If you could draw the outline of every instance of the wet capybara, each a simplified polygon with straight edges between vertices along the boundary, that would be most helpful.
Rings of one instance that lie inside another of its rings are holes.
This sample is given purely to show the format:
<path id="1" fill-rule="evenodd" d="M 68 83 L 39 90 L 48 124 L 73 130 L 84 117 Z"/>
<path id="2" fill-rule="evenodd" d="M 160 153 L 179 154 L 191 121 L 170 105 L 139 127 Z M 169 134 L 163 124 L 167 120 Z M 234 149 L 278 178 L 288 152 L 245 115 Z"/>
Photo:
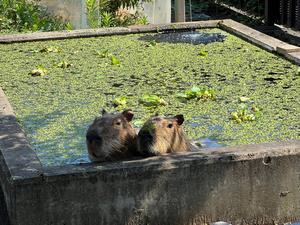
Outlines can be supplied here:
<path id="1" fill-rule="evenodd" d="M 86 134 L 86 140 L 88 152 L 90 160 L 94 162 L 113 161 L 124 159 L 128 158 L 136 154 L 137 142 L 137 134 L 135 130 L 130 123 L 134 115 L 131 110 L 126 110 L 121 113 L 109 113 L 104 110 L 103 109 L 101 117 L 97 117 L 94 121 L 89 127 Z"/>
<path id="2" fill-rule="evenodd" d="M 167 153 L 181 152 L 192 151 L 196 147 L 187 140 L 183 130 L 181 126 L 184 121 L 183 115 L 177 115 L 170 118 L 158 116 L 155 116 L 146 121 L 146 122 L 142 127 L 138 134 L 138 151 L 143 155 L 148 156 L 159 155 Z"/>

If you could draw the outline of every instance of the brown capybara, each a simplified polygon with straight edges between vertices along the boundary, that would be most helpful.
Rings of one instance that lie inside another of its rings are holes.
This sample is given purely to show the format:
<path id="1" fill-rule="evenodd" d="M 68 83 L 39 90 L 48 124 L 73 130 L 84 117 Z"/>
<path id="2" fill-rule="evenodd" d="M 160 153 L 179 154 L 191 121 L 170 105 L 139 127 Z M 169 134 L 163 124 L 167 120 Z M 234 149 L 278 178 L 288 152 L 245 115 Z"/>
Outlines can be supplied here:
<path id="1" fill-rule="evenodd" d="M 86 134 L 86 140 L 88 152 L 90 160 L 94 162 L 115 161 L 128 158 L 136 154 L 137 142 L 137 134 L 135 130 L 130 123 L 134 115 L 131 110 L 126 110 L 121 113 L 109 113 L 104 110 L 102 112 L 102 116 L 95 119 L 93 123 L 89 127 Z"/>
<path id="2" fill-rule="evenodd" d="M 143 155 L 148 156 L 159 155 L 168 153 L 181 152 L 191 151 L 198 148 L 188 141 L 181 126 L 184 121 L 183 115 L 177 115 L 171 118 L 156 116 L 149 119 L 142 127 L 138 134 L 138 151 Z"/>

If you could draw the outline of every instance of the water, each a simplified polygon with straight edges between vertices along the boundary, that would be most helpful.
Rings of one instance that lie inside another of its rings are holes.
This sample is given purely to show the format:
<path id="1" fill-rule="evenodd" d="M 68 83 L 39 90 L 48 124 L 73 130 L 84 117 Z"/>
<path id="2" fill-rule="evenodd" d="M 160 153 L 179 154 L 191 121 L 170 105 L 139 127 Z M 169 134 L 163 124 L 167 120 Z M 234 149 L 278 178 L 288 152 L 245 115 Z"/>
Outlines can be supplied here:
<path id="1" fill-rule="evenodd" d="M 196 140 L 196 142 L 201 144 L 201 147 L 205 148 L 209 148 L 224 147 L 225 145 L 218 143 L 218 141 L 214 139 L 208 138 L 200 138 Z"/>
<path id="2" fill-rule="evenodd" d="M 154 35 L 146 35 L 140 38 L 140 40 L 149 41 L 155 41 L 159 43 L 161 42 L 174 43 L 187 43 L 197 45 L 202 44 L 206 44 L 214 42 L 222 42 L 225 40 L 226 36 L 220 33 L 209 33 L 194 31 L 185 31 L 183 32 L 175 32 L 171 33 L 169 32 L 156 34 Z"/>

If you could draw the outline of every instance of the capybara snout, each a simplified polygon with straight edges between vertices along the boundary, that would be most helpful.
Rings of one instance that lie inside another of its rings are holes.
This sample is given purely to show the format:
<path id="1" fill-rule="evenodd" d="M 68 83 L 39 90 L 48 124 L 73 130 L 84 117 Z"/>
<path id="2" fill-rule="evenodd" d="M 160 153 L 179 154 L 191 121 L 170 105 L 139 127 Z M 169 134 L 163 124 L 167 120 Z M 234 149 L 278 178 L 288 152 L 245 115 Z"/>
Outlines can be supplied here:
<path id="1" fill-rule="evenodd" d="M 156 116 L 152 117 L 145 123 L 141 129 L 138 134 L 138 151 L 142 154 L 148 156 L 164 154 L 166 153 L 190 151 L 191 147 L 185 136 L 184 132 L 181 126 L 184 121 L 183 115 L 178 115 L 168 118 L 169 117 Z"/>
<path id="2" fill-rule="evenodd" d="M 101 117 L 97 117 L 89 127 L 86 134 L 86 140 L 89 157 L 92 161 L 111 161 L 120 160 L 132 156 L 136 151 L 136 143 L 137 135 L 135 130 L 130 123 L 134 115 L 131 110 L 126 110 L 121 113 L 109 113 L 104 110 L 103 109 Z"/>

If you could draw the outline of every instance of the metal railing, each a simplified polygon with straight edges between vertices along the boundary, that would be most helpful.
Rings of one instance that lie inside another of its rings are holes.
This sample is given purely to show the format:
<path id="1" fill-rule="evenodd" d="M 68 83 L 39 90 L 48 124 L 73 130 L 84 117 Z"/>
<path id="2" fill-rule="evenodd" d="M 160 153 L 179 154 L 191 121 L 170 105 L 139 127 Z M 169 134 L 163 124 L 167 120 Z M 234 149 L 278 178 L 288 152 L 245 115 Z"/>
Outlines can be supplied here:
<path id="1" fill-rule="evenodd" d="M 265 18 L 267 23 L 269 24 L 273 24 L 275 23 L 299 30 L 300 30 L 300 0 L 264 0 L 266 1 L 265 6 Z"/>

